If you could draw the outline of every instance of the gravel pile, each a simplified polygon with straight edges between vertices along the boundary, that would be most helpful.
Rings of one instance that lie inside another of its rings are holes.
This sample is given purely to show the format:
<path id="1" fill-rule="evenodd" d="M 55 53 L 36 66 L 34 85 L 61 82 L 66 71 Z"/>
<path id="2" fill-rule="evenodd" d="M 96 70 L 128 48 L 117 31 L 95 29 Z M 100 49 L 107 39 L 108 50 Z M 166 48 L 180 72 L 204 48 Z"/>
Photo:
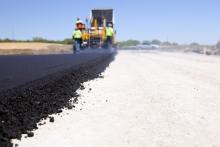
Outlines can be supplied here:
<path id="1" fill-rule="evenodd" d="M 48 116 L 52 114 L 61 113 L 63 108 L 67 108 L 69 109 L 74 108 L 74 103 L 76 103 L 78 95 L 77 96 L 76 89 L 83 88 L 82 83 L 95 78 L 98 78 L 114 58 L 114 54 L 107 54 L 98 58 L 92 62 L 81 65 L 77 68 L 67 70 L 60 73 L 53 74 L 41 79 L 16 88 L 5 91 L 0 93 L 0 147 L 12 147 L 11 139 L 20 139 L 22 134 L 27 134 L 27 137 L 31 137 L 34 136 L 33 130 L 37 129 L 37 123 L 44 119 L 48 118 Z M 50 117 L 49 119 L 50 123 L 55 121 L 53 117 Z"/>

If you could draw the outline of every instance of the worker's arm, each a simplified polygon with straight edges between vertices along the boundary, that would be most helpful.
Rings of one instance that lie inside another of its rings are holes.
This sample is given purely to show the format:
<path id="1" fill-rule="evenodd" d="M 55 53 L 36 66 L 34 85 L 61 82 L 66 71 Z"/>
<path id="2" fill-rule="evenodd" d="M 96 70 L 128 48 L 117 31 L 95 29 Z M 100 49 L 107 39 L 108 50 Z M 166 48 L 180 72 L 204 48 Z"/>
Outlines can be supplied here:
<path id="1" fill-rule="evenodd" d="M 115 41 L 115 33 L 113 28 L 111 29 L 112 37 L 112 42 L 114 45 Z"/>
<path id="2" fill-rule="evenodd" d="M 115 33 L 113 29 L 112 29 L 111 30 L 113 39 L 115 35 Z"/>

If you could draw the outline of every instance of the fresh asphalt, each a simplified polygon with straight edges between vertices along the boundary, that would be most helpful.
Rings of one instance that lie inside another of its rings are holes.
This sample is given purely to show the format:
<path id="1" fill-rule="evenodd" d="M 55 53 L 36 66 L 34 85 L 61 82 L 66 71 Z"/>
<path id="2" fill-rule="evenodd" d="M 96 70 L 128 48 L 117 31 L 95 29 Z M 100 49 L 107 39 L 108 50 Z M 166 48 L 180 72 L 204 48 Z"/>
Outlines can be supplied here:
<path id="1" fill-rule="evenodd" d="M 93 60 L 107 54 L 111 54 L 113 52 L 112 50 L 100 49 L 89 49 L 87 50 L 82 51 L 72 54 L 48 55 L 30 55 L 4 56 L 0 56 L 0 92 L 5 90 L 19 86 L 32 81 L 36 80 L 53 73 L 61 72 L 66 69 L 71 68 L 77 67 L 81 64 L 92 61 Z"/>

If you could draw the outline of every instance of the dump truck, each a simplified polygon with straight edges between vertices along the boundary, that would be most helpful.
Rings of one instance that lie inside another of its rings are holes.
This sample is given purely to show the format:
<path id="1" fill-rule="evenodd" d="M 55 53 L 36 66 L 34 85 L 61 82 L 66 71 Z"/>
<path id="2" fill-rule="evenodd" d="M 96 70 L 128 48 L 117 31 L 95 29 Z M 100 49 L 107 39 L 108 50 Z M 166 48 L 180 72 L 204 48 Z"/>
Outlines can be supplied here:
<path id="1" fill-rule="evenodd" d="M 111 23 L 114 30 L 114 20 L 113 9 L 95 9 L 91 10 L 91 13 L 89 17 L 87 17 L 85 23 L 81 25 L 79 25 L 81 30 L 83 34 L 82 41 L 82 47 L 85 48 L 107 48 L 106 39 L 106 27 Z M 115 41 L 115 35 L 113 39 L 113 45 Z"/>

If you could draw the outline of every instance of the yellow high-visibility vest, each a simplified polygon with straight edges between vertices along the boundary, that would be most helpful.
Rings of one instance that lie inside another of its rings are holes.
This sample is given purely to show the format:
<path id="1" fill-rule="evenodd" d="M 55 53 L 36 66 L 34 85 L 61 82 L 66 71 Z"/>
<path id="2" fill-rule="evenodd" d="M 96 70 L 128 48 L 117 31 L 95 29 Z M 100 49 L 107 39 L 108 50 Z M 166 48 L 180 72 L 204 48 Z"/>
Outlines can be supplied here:
<path id="1" fill-rule="evenodd" d="M 77 30 L 73 32 L 73 38 L 76 39 L 81 39 L 82 37 L 82 32 L 79 30 Z"/>
<path id="2" fill-rule="evenodd" d="M 107 27 L 106 30 L 106 36 L 113 37 L 114 33 L 114 31 L 112 27 Z"/>

